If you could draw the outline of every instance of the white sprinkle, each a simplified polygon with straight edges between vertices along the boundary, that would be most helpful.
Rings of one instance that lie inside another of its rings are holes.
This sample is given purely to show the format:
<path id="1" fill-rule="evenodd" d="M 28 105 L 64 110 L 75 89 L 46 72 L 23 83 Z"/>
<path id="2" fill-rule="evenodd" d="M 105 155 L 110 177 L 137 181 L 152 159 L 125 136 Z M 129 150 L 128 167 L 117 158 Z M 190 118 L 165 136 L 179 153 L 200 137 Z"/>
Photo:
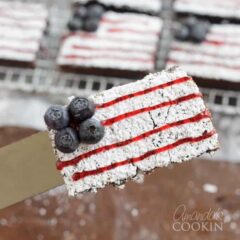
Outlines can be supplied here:
<path id="1" fill-rule="evenodd" d="M 218 187 L 215 185 L 208 183 L 207 183 L 203 185 L 203 190 L 206 192 L 210 193 L 214 193 L 218 192 Z"/>
<path id="2" fill-rule="evenodd" d="M 86 225 L 86 221 L 83 219 L 82 218 L 79 222 L 80 227 L 81 226 L 85 226 Z"/>
<path id="3" fill-rule="evenodd" d="M 47 212 L 48 211 L 44 208 L 40 208 L 39 211 L 40 216 L 45 216 Z"/>
<path id="4" fill-rule="evenodd" d="M 59 208 L 58 207 L 55 211 L 55 214 L 58 216 L 62 214 L 63 213 L 63 209 Z"/>
<path id="5" fill-rule="evenodd" d="M 0 219 L 0 225 L 3 226 L 7 226 L 8 225 L 8 221 L 7 220 L 3 218 L 4 219 Z"/>
<path id="6" fill-rule="evenodd" d="M 230 215 L 226 215 L 225 217 L 224 215 L 224 223 L 229 223 L 232 219 Z"/>
<path id="7" fill-rule="evenodd" d="M 235 222 L 231 222 L 230 224 L 230 228 L 233 230 L 237 228 L 237 223 Z"/>
<path id="8" fill-rule="evenodd" d="M 134 208 L 131 210 L 131 213 L 133 217 L 137 217 L 139 214 L 139 213 L 138 209 Z"/>

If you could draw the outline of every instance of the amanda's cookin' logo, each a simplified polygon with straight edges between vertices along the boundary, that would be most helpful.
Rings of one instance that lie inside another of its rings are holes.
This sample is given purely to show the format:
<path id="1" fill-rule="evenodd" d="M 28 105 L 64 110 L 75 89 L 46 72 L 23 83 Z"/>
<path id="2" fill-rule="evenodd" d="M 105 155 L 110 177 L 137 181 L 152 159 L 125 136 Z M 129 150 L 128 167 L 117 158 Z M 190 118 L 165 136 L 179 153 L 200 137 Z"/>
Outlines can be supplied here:
<path id="1" fill-rule="evenodd" d="M 178 232 L 181 231 L 187 232 L 188 231 L 197 231 L 197 232 L 201 231 L 210 232 L 223 231 L 223 222 L 224 224 L 223 217 L 224 217 L 223 213 L 220 209 L 216 210 L 210 209 L 208 211 L 202 212 L 198 211 L 188 212 L 186 207 L 183 203 L 182 205 L 178 206 L 174 213 L 172 226 L 173 230 Z"/>

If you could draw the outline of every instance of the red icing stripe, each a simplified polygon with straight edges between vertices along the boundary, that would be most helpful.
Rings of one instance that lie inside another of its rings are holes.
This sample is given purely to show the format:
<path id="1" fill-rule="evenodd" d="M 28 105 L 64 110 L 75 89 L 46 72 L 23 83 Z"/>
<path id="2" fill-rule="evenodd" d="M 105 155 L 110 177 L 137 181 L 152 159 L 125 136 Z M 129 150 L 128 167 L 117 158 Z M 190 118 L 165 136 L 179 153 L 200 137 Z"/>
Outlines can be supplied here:
<path id="1" fill-rule="evenodd" d="M 222 58 L 223 56 L 219 55 L 219 51 L 218 53 L 209 53 L 209 51 L 204 51 L 200 49 L 188 49 L 180 48 L 176 47 L 178 48 L 172 48 L 173 51 L 184 53 L 193 54 L 198 54 L 200 55 L 213 57 L 217 59 Z M 232 59 L 239 58 L 239 56 L 235 55 L 237 56 L 228 56 L 224 55 L 224 58 L 225 59 Z M 216 50 L 218 50 L 217 48 Z"/>
<path id="2" fill-rule="evenodd" d="M 102 121 L 102 124 L 105 126 L 109 126 L 115 123 L 134 116 L 142 113 L 151 111 L 168 106 L 176 105 L 177 104 L 193 99 L 197 98 L 201 98 L 203 96 L 199 93 L 193 93 L 179 98 L 177 99 L 161 103 L 153 106 L 135 110 L 131 112 L 127 112 L 127 113 L 119 115 L 115 117 Z"/>
<path id="3" fill-rule="evenodd" d="M 149 63 L 153 63 L 155 61 L 153 57 L 152 59 L 150 58 L 146 59 L 138 58 L 122 57 L 118 57 L 104 54 L 105 55 L 99 56 L 88 56 L 90 57 L 85 56 L 81 56 L 72 54 L 73 55 L 63 55 L 62 57 L 66 59 L 76 59 L 87 60 L 102 59 L 100 58 L 107 59 L 113 59 L 129 61 L 138 62 Z"/>
<path id="4" fill-rule="evenodd" d="M 205 40 L 203 43 L 211 45 L 221 46 L 225 44 L 223 41 L 213 40 Z"/>
<path id="5" fill-rule="evenodd" d="M 56 165 L 58 170 L 62 170 L 65 167 L 69 166 L 73 166 L 80 162 L 80 161 L 84 159 L 100 153 L 103 152 L 108 151 L 112 149 L 119 148 L 127 145 L 141 140 L 157 133 L 167 130 L 171 128 L 190 123 L 198 122 L 199 121 L 210 117 L 210 113 L 207 110 L 193 117 L 182 120 L 168 124 L 165 125 L 154 129 L 137 136 L 127 140 L 120 142 L 104 146 L 91 151 L 85 153 L 79 156 L 72 160 L 61 162 L 63 161 L 57 161 Z"/>
<path id="6" fill-rule="evenodd" d="M 197 137 L 194 138 L 190 137 L 178 140 L 172 144 L 167 145 L 163 147 L 155 149 L 144 154 L 140 156 L 132 158 L 122 161 L 103 167 L 94 170 L 79 172 L 75 173 L 72 177 L 73 181 L 77 181 L 86 177 L 95 175 L 103 173 L 107 171 L 115 169 L 115 168 L 139 162 L 154 155 L 158 154 L 165 151 L 168 151 L 186 143 L 194 143 L 202 141 L 211 137 L 217 132 L 213 131 L 212 131 L 210 132 L 205 133 L 201 136 Z"/>
<path id="7" fill-rule="evenodd" d="M 171 64 L 176 65 L 174 64 L 179 64 L 183 65 L 184 64 L 195 65 L 199 65 L 199 67 L 202 65 L 204 65 L 216 67 L 228 69 L 235 70 L 240 70 L 240 65 L 236 66 L 231 66 L 224 64 L 210 62 L 198 61 L 180 61 L 182 62 L 175 60 L 169 59 L 167 63 L 167 64 Z"/>
<path id="8" fill-rule="evenodd" d="M 203 43 L 206 43 L 212 45 L 221 46 L 225 45 L 233 47 L 234 46 L 240 46 L 240 42 L 228 41 L 220 41 L 214 40 L 216 41 L 212 40 L 208 40 Z"/>
<path id="9" fill-rule="evenodd" d="M 121 47 L 117 46 L 119 47 L 107 47 L 101 48 L 89 46 L 85 46 L 74 44 L 72 47 L 73 49 L 82 50 L 96 51 L 100 52 L 102 51 L 106 51 L 129 52 L 146 53 L 150 55 L 154 54 L 154 51 L 150 50 L 134 49 L 128 49 Z"/>
<path id="10" fill-rule="evenodd" d="M 114 33 L 124 32 L 128 33 L 132 33 L 151 35 L 149 34 L 153 35 L 156 35 L 157 37 L 160 33 L 161 32 L 146 31 L 141 31 L 130 29 L 114 28 L 110 28 L 106 30 L 109 32 Z"/>
<path id="11" fill-rule="evenodd" d="M 102 104 L 97 105 L 97 109 L 105 108 L 116 104 L 125 100 L 133 98 L 139 96 L 147 94 L 154 91 L 178 84 L 183 83 L 187 81 L 192 80 L 192 78 L 190 77 L 184 77 L 177 79 L 170 82 L 169 82 L 162 84 L 140 91 L 126 95 L 122 96 L 108 102 L 106 102 Z"/>
<path id="12" fill-rule="evenodd" d="M 106 40 L 110 40 L 116 42 L 120 41 L 123 42 L 138 44 L 156 44 L 156 41 L 152 40 L 144 41 L 140 39 L 128 39 L 120 38 L 119 36 L 115 36 L 110 34 L 102 36 L 94 34 L 95 33 L 79 32 L 72 32 L 64 35 L 61 39 L 63 41 L 68 38 L 71 37 L 75 36 L 84 39 L 94 39 L 98 40 L 99 39 Z"/>

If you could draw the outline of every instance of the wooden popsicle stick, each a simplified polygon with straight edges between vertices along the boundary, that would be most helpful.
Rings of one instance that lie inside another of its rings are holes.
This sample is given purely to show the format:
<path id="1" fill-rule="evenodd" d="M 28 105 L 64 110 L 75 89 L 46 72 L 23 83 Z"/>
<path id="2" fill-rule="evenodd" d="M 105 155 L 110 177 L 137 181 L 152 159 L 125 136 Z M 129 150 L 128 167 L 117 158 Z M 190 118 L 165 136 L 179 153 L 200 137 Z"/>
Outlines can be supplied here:
<path id="1" fill-rule="evenodd" d="M 47 132 L 42 132 L 0 149 L 0 209 L 2 209 L 25 199 L 53 188 L 64 184 L 61 174 L 56 169 L 55 164 L 56 160 L 52 148 Z"/>

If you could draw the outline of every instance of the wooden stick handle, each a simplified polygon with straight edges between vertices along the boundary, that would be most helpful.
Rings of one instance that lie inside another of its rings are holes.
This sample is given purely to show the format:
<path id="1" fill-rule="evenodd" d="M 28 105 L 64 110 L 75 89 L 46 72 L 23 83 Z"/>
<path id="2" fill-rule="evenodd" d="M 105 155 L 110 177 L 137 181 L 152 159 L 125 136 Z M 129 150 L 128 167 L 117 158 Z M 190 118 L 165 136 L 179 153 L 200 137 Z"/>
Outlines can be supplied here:
<path id="1" fill-rule="evenodd" d="M 0 209 L 4 208 L 27 198 L 46 191 L 63 184 L 63 180 L 60 174 L 56 169 L 55 164 L 56 160 L 47 134 L 46 132 L 42 132 L 0 149 Z"/>

